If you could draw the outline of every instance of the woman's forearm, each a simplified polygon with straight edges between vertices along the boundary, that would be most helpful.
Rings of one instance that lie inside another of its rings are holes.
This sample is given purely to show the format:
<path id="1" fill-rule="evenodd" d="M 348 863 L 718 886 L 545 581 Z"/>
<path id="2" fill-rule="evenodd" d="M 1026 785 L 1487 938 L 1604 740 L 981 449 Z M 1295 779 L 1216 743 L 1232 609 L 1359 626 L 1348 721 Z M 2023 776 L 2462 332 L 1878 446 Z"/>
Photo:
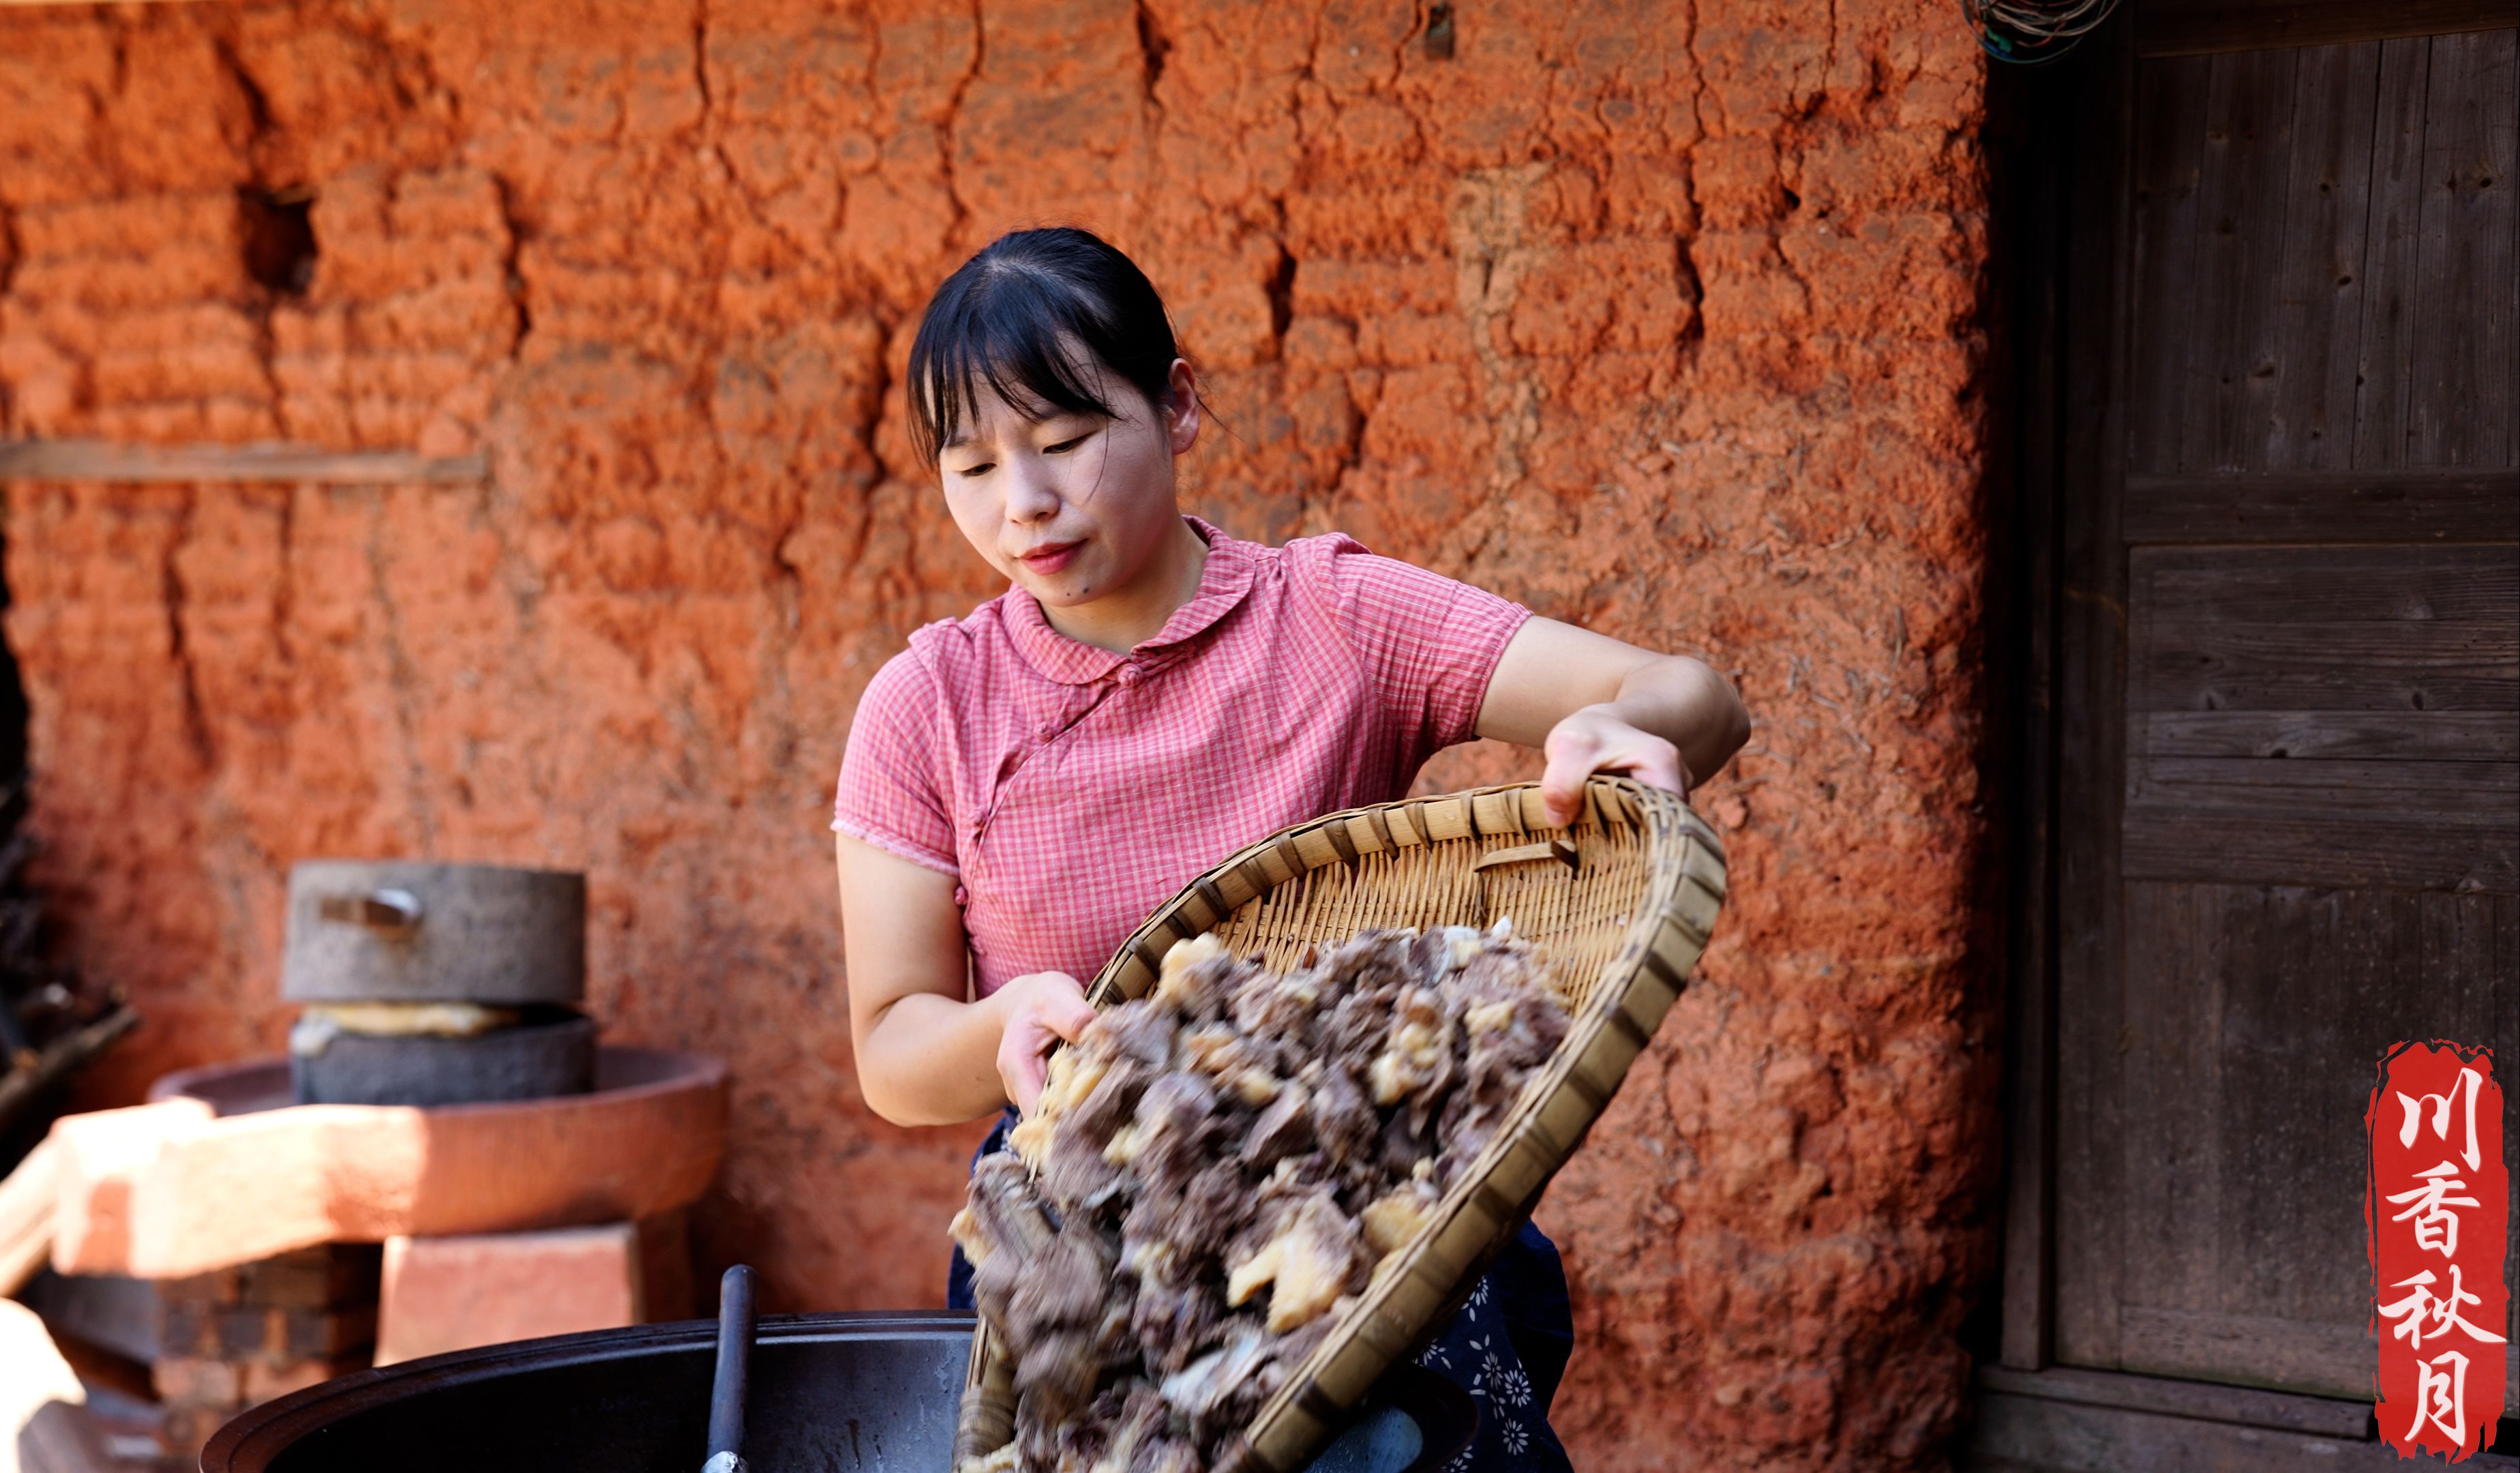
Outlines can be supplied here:
<path id="1" fill-rule="evenodd" d="M 976 1003 L 968 999 L 969 958 L 953 875 L 905 859 L 841 832 L 834 837 L 852 1035 L 859 1091 L 878 1117 L 903 1126 L 953 1124 L 991 1114 L 1006 1102 L 997 1057 L 1011 1001 L 1005 990 Z"/>
<path id="2" fill-rule="evenodd" d="M 1620 720 L 1669 741 L 1679 750 L 1692 783 L 1703 782 L 1719 770 L 1746 742 L 1751 728 L 1746 711 L 1727 679 L 1705 663 L 1686 657 L 1668 656 L 1643 664 L 1627 674 L 1609 708 Z"/>
<path id="3" fill-rule="evenodd" d="M 1008 1103 L 995 1058 L 1004 1030 L 1003 1005 L 996 997 L 968 1002 L 922 991 L 899 996 L 876 1018 L 856 1046 L 860 1088 L 877 1115 L 904 1127 L 959 1124 L 995 1113 Z"/>

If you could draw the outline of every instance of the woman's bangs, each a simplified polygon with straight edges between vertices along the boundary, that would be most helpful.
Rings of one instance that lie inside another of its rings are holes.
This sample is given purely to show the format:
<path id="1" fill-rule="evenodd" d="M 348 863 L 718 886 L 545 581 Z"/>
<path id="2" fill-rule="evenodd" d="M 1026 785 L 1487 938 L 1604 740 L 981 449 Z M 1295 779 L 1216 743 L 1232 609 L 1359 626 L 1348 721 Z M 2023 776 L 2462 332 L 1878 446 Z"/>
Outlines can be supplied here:
<path id="1" fill-rule="evenodd" d="M 1001 279 L 963 300 L 926 357 L 918 386 L 931 437 L 930 458 L 949 446 L 978 413 L 981 385 L 1031 422 L 1061 412 L 1113 416 L 1113 408 L 1077 358 L 1092 350 L 1085 345 L 1085 324 L 1064 321 L 1069 315 L 1044 292 Z"/>

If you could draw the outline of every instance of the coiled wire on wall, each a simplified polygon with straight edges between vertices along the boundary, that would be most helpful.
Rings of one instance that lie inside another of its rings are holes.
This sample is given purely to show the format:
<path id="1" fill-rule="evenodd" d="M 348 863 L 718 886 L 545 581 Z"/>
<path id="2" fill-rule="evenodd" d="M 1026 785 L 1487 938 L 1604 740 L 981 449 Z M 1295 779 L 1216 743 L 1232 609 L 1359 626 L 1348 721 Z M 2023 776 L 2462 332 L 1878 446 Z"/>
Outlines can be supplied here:
<path id="1" fill-rule="evenodd" d="M 2119 0 L 1960 0 L 1962 12 L 1985 52 L 1999 60 L 2027 66 L 2051 62 L 2069 53 L 2080 40 L 2102 23 L 2117 7 Z"/>

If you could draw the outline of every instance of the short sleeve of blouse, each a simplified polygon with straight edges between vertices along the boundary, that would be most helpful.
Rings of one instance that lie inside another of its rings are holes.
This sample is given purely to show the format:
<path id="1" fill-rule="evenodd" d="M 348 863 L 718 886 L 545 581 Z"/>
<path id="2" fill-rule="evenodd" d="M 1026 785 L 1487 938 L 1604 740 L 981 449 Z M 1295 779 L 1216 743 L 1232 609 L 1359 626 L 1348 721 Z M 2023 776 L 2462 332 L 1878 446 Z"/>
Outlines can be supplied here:
<path id="1" fill-rule="evenodd" d="M 833 830 L 909 860 L 952 876 L 959 873 L 942 763 L 941 705 L 935 683 L 915 652 L 905 650 L 886 663 L 869 684 L 856 709 L 841 766 L 834 804 Z"/>
<path id="2" fill-rule="evenodd" d="M 1422 754 L 1473 739 L 1479 713 L 1504 650 L 1531 613 L 1518 603 L 1401 561 L 1372 554 L 1350 537 L 1334 534 L 1293 543 L 1299 573 L 1325 593 L 1343 636 L 1370 672 L 1395 719 Z"/>

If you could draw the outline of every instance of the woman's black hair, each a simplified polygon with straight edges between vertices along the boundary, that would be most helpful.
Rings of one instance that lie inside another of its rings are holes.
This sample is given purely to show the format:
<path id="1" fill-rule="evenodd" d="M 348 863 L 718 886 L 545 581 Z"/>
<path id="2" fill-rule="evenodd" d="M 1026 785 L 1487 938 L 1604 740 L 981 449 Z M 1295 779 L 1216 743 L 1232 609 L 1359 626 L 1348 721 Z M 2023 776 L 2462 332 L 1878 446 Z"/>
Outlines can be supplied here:
<path id="1" fill-rule="evenodd" d="M 1115 416 L 1115 407 L 1098 389 L 1098 365 L 1134 387 L 1152 407 L 1168 404 L 1170 369 L 1179 354 L 1171 326 L 1154 286 L 1129 257 L 1094 234 L 1072 226 L 1013 231 L 998 238 L 956 270 L 938 289 L 926 308 L 909 353 L 908 388 L 914 434 L 923 457 L 932 462 L 974 414 L 981 381 L 1012 405 L 1028 411 L 1037 402 L 1053 411 Z M 1077 348 L 1096 361 L 1078 362 Z"/>

